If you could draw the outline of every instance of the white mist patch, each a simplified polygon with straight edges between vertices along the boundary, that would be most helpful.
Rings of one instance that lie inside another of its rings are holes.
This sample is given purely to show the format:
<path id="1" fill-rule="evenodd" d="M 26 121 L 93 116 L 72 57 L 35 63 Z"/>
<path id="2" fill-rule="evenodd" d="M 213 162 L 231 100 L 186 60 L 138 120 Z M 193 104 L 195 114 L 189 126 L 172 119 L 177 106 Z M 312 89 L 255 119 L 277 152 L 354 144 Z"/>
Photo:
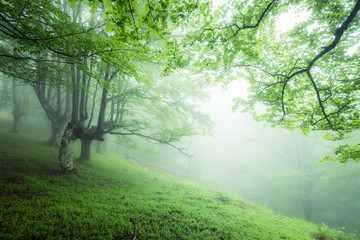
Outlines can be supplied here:
<path id="1" fill-rule="evenodd" d="M 203 109 L 211 115 L 218 115 L 219 112 L 224 112 L 232 114 L 232 107 L 234 103 L 233 100 L 236 97 L 247 98 L 248 94 L 247 90 L 249 86 L 249 84 L 243 80 L 233 81 L 225 87 L 220 86 L 222 85 L 217 85 L 208 89 L 211 97 L 211 102 L 204 104 Z"/>
<path id="2" fill-rule="evenodd" d="M 240 81 L 234 81 L 230 83 L 227 87 L 226 96 L 229 98 L 233 99 L 234 97 L 238 97 L 245 98 L 248 96 L 248 92 L 247 90 L 249 86 L 249 85 L 246 81 L 242 80 L 238 80 Z"/>
<path id="3" fill-rule="evenodd" d="M 276 29 L 279 33 L 283 33 L 290 30 L 296 25 L 309 19 L 311 15 L 311 13 L 306 11 L 297 12 L 295 9 L 296 8 L 290 8 L 288 12 L 281 14 L 278 18 L 276 22 Z"/>

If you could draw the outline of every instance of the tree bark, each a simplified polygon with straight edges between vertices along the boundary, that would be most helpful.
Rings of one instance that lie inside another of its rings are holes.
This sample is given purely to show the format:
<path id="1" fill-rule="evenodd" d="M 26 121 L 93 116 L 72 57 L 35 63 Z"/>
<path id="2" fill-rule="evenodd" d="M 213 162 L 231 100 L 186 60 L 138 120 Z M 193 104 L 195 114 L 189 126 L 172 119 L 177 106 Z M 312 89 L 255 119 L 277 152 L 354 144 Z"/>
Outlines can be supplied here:
<path id="1" fill-rule="evenodd" d="M 61 134 L 63 129 L 64 124 L 59 122 L 53 121 L 51 121 L 51 125 L 52 133 L 50 138 L 46 143 L 46 145 L 51 146 L 59 147 L 60 145 L 61 138 Z"/>
<path id="2" fill-rule="evenodd" d="M 90 160 L 91 156 L 91 150 L 90 152 L 92 139 L 84 138 L 79 139 L 81 140 L 81 153 L 79 159 L 80 160 Z"/>
<path id="3" fill-rule="evenodd" d="M 107 102 L 107 93 L 108 93 L 106 84 L 105 86 L 104 84 L 102 95 L 100 106 L 98 121 L 96 132 L 97 135 L 102 135 L 104 128 L 105 114 Z M 104 82 L 107 83 L 110 81 L 109 78 L 109 70 L 107 70 L 105 75 L 105 79 Z"/>
<path id="4" fill-rule="evenodd" d="M 70 122 L 66 128 L 62 137 L 59 150 L 59 163 L 60 161 L 61 172 L 65 173 L 74 172 L 72 173 L 77 173 L 77 171 L 74 167 L 73 158 L 73 147 L 74 141 L 78 138 L 76 132 L 75 126 L 74 124 Z"/>
<path id="5" fill-rule="evenodd" d="M 3 85 L 2 83 L 3 89 L 1 90 L 0 105 L 0 110 L 6 105 L 9 99 L 9 92 L 8 90 L 9 80 L 5 78 L 3 78 Z"/>
<path id="6" fill-rule="evenodd" d="M 72 76 L 72 81 L 71 81 L 73 89 L 72 98 L 72 108 L 71 121 L 77 123 L 79 122 L 79 83 L 79 71 L 76 71 L 76 70 L 73 64 L 69 67 L 71 68 Z M 77 72 L 78 74 L 76 74 Z"/>
<path id="7" fill-rule="evenodd" d="M 82 73 L 82 79 L 80 91 L 80 99 L 79 110 L 79 114 L 80 122 L 82 123 L 86 122 L 85 121 L 88 117 L 86 112 L 87 108 L 87 105 L 85 104 L 86 96 L 89 94 L 87 93 L 86 92 L 86 75 L 84 71 Z M 87 60 L 85 57 L 84 61 L 84 65 L 87 65 Z"/>
<path id="8" fill-rule="evenodd" d="M 18 133 L 19 127 L 20 117 L 14 109 L 13 114 L 13 127 L 11 131 L 13 133 Z"/>
<path id="9" fill-rule="evenodd" d="M 104 141 L 97 141 L 96 153 L 100 153 L 99 154 L 103 152 L 103 145 Z"/>
<path id="10" fill-rule="evenodd" d="M 22 115 L 23 117 L 26 111 L 26 106 L 24 106 L 28 103 L 25 103 L 26 100 L 24 96 L 18 96 L 16 88 L 16 82 L 14 78 L 12 84 L 13 104 L 13 112 L 12 110 L 13 118 L 13 127 L 11 131 L 13 133 L 18 133 L 19 127 L 19 125 Z"/>

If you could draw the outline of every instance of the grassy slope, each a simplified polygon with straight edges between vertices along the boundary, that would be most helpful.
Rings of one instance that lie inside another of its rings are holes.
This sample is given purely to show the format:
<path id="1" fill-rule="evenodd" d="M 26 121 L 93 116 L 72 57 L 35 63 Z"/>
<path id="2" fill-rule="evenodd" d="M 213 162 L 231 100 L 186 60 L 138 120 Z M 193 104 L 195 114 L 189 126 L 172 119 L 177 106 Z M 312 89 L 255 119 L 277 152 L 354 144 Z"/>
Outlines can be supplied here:
<path id="1" fill-rule="evenodd" d="M 94 155 L 90 162 L 76 162 L 79 174 L 62 175 L 58 173 L 59 168 L 56 149 L 42 146 L 36 142 L 43 140 L 1 132 L 0 137 L 0 239 L 136 239 L 166 239 L 328 239 L 354 239 L 338 231 L 326 229 L 319 233 L 319 226 L 300 220 L 285 217 L 272 211 L 199 185 L 146 168 L 136 163 L 108 153 L 103 155 Z"/>

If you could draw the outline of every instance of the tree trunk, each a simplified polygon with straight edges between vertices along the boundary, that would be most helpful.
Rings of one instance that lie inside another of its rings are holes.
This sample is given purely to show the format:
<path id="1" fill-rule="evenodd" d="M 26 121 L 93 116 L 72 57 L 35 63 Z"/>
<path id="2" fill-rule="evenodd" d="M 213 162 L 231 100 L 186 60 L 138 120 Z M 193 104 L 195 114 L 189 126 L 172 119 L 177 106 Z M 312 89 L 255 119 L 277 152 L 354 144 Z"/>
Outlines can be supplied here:
<path id="1" fill-rule="evenodd" d="M 3 88 L 1 92 L 0 103 L 0 110 L 6 105 L 9 99 L 9 93 L 8 88 L 9 80 L 4 78 L 3 79 Z"/>
<path id="2" fill-rule="evenodd" d="M 21 117 L 15 110 L 14 108 L 13 113 L 13 127 L 11 131 L 13 133 L 18 133 L 20 119 Z"/>
<path id="3" fill-rule="evenodd" d="M 13 112 L 12 110 L 13 118 L 13 127 L 11 131 L 13 133 L 18 133 L 20 118 L 21 118 L 20 107 L 20 103 L 17 95 L 16 88 L 16 84 L 15 79 L 13 79 L 12 84 L 13 103 Z"/>
<path id="4" fill-rule="evenodd" d="M 91 155 L 90 153 L 90 149 L 92 148 L 90 148 L 92 140 L 90 139 L 84 138 L 79 139 L 81 140 L 81 153 L 79 159 L 80 160 L 90 160 Z"/>
<path id="5" fill-rule="evenodd" d="M 99 154 L 103 152 L 103 145 L 104 141 L 97 141 L 96 153 L 100 153 Z"/>
<path id="6" fill-rule="evenodd" d="M 52 120 L 51 125 L 52 133 L 50 138 L 46 143 L 46 145 L 51 146 L 59 147 L 60 146 L 61 134 L 63 128 L 63 124 L 53 121 Z"/>
<path id="7" fill-rule="evenodd" d="M 77 138 L 76 134 L 75 133 L 75 127 L 73 123 L 69 123 L 65 130 L 61 140 L 59 152 L 59 159 L 61 170 L 61 172 L 65 173 L 74 172 L 72 173 L 77 173 L 77 171 L 74 167 L 73 158 L 73 146 L 74 142 Z"/>
<path id="8" fill-rule="evenodd" d="M 78 123 L 79 121 L 79 86 L 80 82 L 79 77 L 80 72 L 75 70 L 74 64 L 70 66 L 72 74 L 72 79 L 71 81 L 73 89 L 72 98 L 72 108 L 71 121 L 75 123 Z"/>
<path id="9" fill-rule="evenodd" d="M 83 123 L 84 123 L 87 118 L 87 116 L 86 111 L 87 107 L 85 103 L 85 99 L 88 94 L 88 92 L 86 92 L 86 74 L 83 70 L 82 74 L 82 78 L 80 92 L 80 97 L 79 114 L 80 122 Z M 87 60 L 85 57 L 84 61 L 84 65 L 87 65 Z"/>

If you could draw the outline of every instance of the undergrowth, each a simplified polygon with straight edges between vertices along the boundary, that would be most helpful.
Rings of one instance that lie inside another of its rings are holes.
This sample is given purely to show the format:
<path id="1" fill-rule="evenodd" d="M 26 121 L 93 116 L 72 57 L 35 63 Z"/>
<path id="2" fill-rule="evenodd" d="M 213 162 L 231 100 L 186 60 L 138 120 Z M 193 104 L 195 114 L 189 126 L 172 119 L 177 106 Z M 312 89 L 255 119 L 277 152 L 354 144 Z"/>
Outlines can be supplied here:
<path id="1" fill-rule="evenodd" d="M 177 239 L 272 239 L 357 239 L 338 230 L 334 230 L 296 219 L 286 217 L 270 210 L 200 185 L 171 176 L 143 166 L 138 163 L 110 153 L 94 154 L 91 161 L 75 162 L 80 174 L 60 175 L 56 149 L 40 145 L 38 140 L 28 136 L 0 133 L 0 239 Z"/>

